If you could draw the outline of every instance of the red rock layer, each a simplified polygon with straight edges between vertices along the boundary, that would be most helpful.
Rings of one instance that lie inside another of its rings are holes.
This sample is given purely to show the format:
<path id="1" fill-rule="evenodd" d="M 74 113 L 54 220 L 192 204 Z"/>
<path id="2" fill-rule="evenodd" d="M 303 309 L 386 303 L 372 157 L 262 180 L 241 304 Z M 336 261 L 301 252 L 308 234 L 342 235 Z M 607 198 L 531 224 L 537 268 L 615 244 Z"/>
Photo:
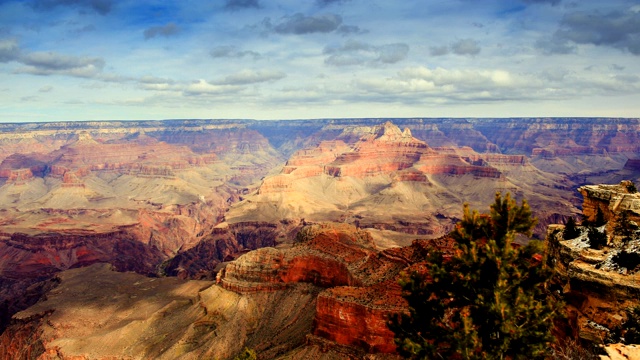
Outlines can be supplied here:
<path id="1" fill-rule="evenodd" d="M 446 249 L 451 247 L 451 240 L 447 239 L 414 242 L 410 247 L 389 249 L 381 252 L 375 250 L 372 239 L 366 232 L 345 224 L 318 224 L 305 228 L 298 234 L 296 243 L 293 247 L 284 249 L 264 248 L 244 255 L 228 265 L 218 275 L 218 283 L 230 290 L 243 293 L 283 290 L 293 283 L 304 282 L 327 288 L 318 297 L 312 335 L 343 346 L 358 348 L 368 353 L 395 353 L 394 334 L 385 326 L 389 315 L 406 310 L 406 303 L 401 295 L 401 290 L 397 283 L 397 278 L 402 270 L 424 260 L 430 246 Z"/>
<path id="2" fill-rule="evenodd" d="M 360 348 L 369 353 L 393 353 L 397 350 L 394 341 L 394 333 L 386 326 L 390 315 L 406 310 L 407 305 L 401 295 L 401 289 L 395 280 L 364 288 L 344 287 L 333 288 L 323 292 L 318 296 L 314 326 L 313 335 L 333 341 L 339 344 L 352 346 Z"/>
<path id="3" fill-rule="evenodd" d="M 50 156 L 53 160 L 51 164 L 51 175 L 65 178 L 68 172 L 73 179 L 65 179 L 64 183 L 73 183 L 90 172 L 104 170 L 158 177 L 174 176 L 173 170 L 185 169 L 195 166 L 201 166 L 215 162 L 217 158 L 214 154 L 196 155 L 184 146 L 170 145 L 145 136 L 137 137 L 133 139 L 103 143 L 93 140 L 87 133 L 79 135 L 78 141 L 65 146 L 54 152 Z"/>
<path id="4" fill-rule="evenodd" d="M 396 181 L 427 181 L 426 174 L 441 174 L 458 175 L 471 174 L 477 177 L 498 178 L 502 177 L 501 171 L 489 165 L 491 161 L 501 165 L 525 165 L 525 157 L 494 154 L 477 154 L 469 147 L 464 158 L 459 155 L 451 148 L 432 149 L 425 143 L 413 137 L 409 130 L 402 131 L 392 123 L 388 122 L 380 126 L 346 128 L 336 141 L 323 141 L 316 147 L 300 150 L 293 154 L 279 175 L 266 178 L 259 190 L 261 194 L 293 191 L 294 180 L 317 176 L 324 174 L 335 177 L 349 177 L 362 178 L 381 175 L 392 175 Z"/>

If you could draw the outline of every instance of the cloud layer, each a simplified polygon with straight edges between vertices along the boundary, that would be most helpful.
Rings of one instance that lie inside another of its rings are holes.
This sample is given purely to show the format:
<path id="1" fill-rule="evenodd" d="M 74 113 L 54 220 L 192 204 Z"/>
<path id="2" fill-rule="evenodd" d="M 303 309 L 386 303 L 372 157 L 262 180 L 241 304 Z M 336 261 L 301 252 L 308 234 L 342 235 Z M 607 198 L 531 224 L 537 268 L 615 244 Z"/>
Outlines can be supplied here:
<path id="1" fill-rule="evenodd" d="M 481 4 L 470 0 L 393 2 L 349 0 L 275 1 L 258 0 L 190 1 L 37 0 L 31 1 L 7 0 L 0 3 L 0 121 L 13 121 L 102 118 L 114 119 L 200 117 L 214 116 L 248 118 L 286 118 L 398 116 L 516 116 L 524 115 L 609 116 L 637 116 L 640 99 L 640 6 L 631 0 L 585 1 L 549 0 L 485 1 Z"/>

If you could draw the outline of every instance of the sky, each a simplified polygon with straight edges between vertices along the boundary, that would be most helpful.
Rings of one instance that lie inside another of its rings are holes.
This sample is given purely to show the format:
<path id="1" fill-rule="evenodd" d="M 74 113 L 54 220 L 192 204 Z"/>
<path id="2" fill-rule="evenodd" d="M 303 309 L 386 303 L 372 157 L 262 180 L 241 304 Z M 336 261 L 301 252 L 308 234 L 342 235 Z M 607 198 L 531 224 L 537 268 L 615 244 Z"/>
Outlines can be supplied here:
<path id="1" fill-rule="evenodd" d="M 126 0 L 0 0 L 0 122 L 171 119 L 288 119 L 388 117 L 640 117 L 640 3 L 636 0 L 189 0 L 174 1 Z"/>

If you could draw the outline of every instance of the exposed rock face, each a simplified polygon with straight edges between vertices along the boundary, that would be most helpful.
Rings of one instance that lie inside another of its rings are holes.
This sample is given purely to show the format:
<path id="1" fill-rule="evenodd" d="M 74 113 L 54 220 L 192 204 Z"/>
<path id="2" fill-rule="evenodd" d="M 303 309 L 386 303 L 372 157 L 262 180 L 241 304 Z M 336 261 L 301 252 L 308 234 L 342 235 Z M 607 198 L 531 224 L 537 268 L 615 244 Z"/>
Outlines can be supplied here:
<path id="1" fill-rule="evenodd" d="M 347 345 L 361 349 L 368 353 L 395 353 L 396 347 L 393 339 L 395 335 L 387 328 L 388 317 L 392 314 L 406 310 L 407 306 L 401 295 L 401 291 L 395 280 L 364 288 L 344 287 L 333 288 L 323 292 L 318 296 L 313 335 L 344 345 Z"/>
<path id="2" fill-rule="evenodd" d="M 194 246 L 181 249 L 166 265 L 164 271 L 167 275 L 179 277 L 185 279 L 214 279 L 221 263 L 233 260 L 248 251 L 268 247 L 275 246 L 282 236 L 291 237 L 302 225 L 298 223 L 288 222 L 282 222 L 277 224 L 255 222 L 251 223 L 238 223 L 230 225 L 223 223 L 219 224 L 213 231 Z"/>
<path id="3" fill-rule="evenodd" d="M 631 193 L 629 190 L 632 184 L 630 181 L 624 181 L 617 185 L 586 185 L 579 188 L 578 190 L 584 198 L 583 207 L 583 213 L 589 220 L 594 221 L 598 208 L 603 214 L 606 221 L 614 219 L 617 214 L 623 211 L 629 211 L 632 217 L 636 219 L 640 219 L 640 193 Z"/>
<path id="4" fill-rule="evenodd" d="M 502 149 L 508 149 L 513 152 L 518 150 L 530 155 L 534 150 L 539 152 L 547 148 L 551 155 L 584 154 L 606 151 L 611 153 L 620 152 L 638 152 L 638 119 L 574 119 L 567 119 L 562 122 L 547 118 L 548 119 L 499 119 L 487 121 L 476 122 L 474 128 L 496 143 Z"/>
<path id="5" fill-rule="evenodd" d="M 392 124 L 376 119 L 337 119 L 312 121 L 271 121 L 201 120 L 12 124 L 0 124 L 0 250 L 5 251 L 0 262 L 0 309 L 11 308 L 11 312 L 1 312 L 0 321 L 37 300 L 48 287 L 37 285 L 61 270 L 107 261 L 120 268 L 148 274 L 163 266 L 164 273 L 184 278 L 212 279 L 225 264 L 254 249 L 270 245 L 278 248 L 256 253 L 268 266 L 260 268 L 257 260 L 242 266 L 242 258 L 228 266 L 223 278 L 246 298 L 283 299 L 286 292 L 295 296 L 322 291 L 322 305 L 317 307 L 315 293 L 305 305 L 315 310 L 306 315 L 306 330 L 293 337 L 308 344 L 299 354 L 312 354 L 343 344 L 350 356 L 364 356 L 362 352 L 386 353 L 393 344 L 380 325 L 385 312 L 400 304 L 394 294 L 392 276 L 409 263 L 399 249 L 380 250 L 368 245 L 330 246 L 298 245 L 288 248 L 292 235 L 305 223 L 332 220 L 371 228 L 385 248 L 409 243 L 414 237 L 435 238 L 449 231 L 465 201 L 475 208 L 490 203 L 496 191 L 510 192 L 518 198 L 528 199 L 539 221 L 536 233 L 543 234 L 547 225 L 578 213 L 579 200 L 572 191 L 580 184 L 640 178 L 637 163 L 639 119 L 394 119 Z M 20 344 L 36 344 L 40 336 L 35 327 L 21 329 L 20 336 L 34 338 Z M 274 356 L 285 352 L 259 341 L 247 340 L 250 347 L 259 347 Z M 624 208 L 630 197 L 626 196 L 609 210 Z M 267 318 L 286 315 L 263 307 Z M 593 197 L 593 206 L 607 208 L 611 205 Z M 320 269 L 328 266 L 336 271 L 322 275 Z M 340 317 L 341 313 L 365 317 L 364 325 L 356 316 Z M 352 330 L 350 334 L 331 330 L 342 327 Z M 340 253 L 352 254 L 355 264 Z M 221 357 L 236 354 L 227 348 Z M 279 167 L 287 157 L 288 161 L 278 174 Z"/>
<path id="6" fill-rule="evenodd" d="M 639 305 L 638 296 L 640 292 L 640 273 L 620 268 L 613 259 L 622 250 L 636 252 L 640 244 L 637 239 L 621 245 L 612 235 L 609 245 L 600 250 L 590 248 L 586 233 L 586 229 L 582 229 L 582 234 L 575 239 L 565 240 L 562 236 L 563 225 L 550 225 L 547 236 L 548 260 L 556 273 L 555 280 L 562 289 L 564 299 L 567 303 L 570 319 L 574 324 L 574 330 L 580 338 L 597 343 L 605 341 L 620 341 L 612 335 L 614 329 L 620 330 L 628 316 L 628 310 Z M 593 220 L 597 208 L 602 209 L 605 218 L 609 220 L 609 234 L 612 234 L 613 224 L 622 210 L 630 210 L 634 214 L 634 205 L 639 198 L 637 194 L 630 194 L 627 187 L 630 182 L 623 182 L 618 185 L 602 185 L 584 186 L 578 189 L 584 196 L 584 214 Z"/>
<path id="7" fill-rule="evenodd" d="M 0 359 L 8 359 L 13 350 L 47 359 L 86 356 L 90 358 L 131 357 L 175 358 L 179 354 L 186 359 L 208 357 L 229 358 L 246 347 L 254 348 L 265 358 L 274 358 L 280 355 L 314 352 L 317 346 L 343 349 L 352 356 L 362 357 L 365 353 L 376 354 L 375 358 L 394 358 L 393 334 L 386 327 L 387 315 L 407 308 L 395 279 L 401 270 L 426 256 L 426 242 L 416 242 L 410 247 L 377 251 L 369 234 L 344 224 L 323 224 L 311 226 L 302 232 L 294 246 L 287 249 L 264 248 L 246 254 L 228 264 L 218 279 L 222 287 L 203 280 L 184 282 L 174 278 L 145 278 L 132 273 L 114 273 L 108 265 L 100 264 L 58 273 L 55 289 L 44 290 L 47 300 L 15 315 L 12 324 L 0 338 Z"/>
<path id="8" fill-rule="evenodd" d="M 401 270 L 424 259 L 427 253 L 427 242 L 417 241 L 407 248 L 395 248 L 382 251 L 377 250 L 371 238 L 366 232 L 345 224 L 319 224 L 306 228 L 299 234 L 293 247 L 280 249 L 266 248 L 251 252 L 230 263 L 219 273 L 217 281 L 224 288 L 245 294 L 260 292 L 278 292 L 300 283 L 310 283 L 325 289 L 318 296 L 312 334 L 308 339 L 309 346 L 331 343 L 346 347 L 357 353 L 380 353 L 391 354 L 395 353 L 394 334 L 385 326 L 389 315 L 406 310 L 406 303 L 402 297 L 397 277 Z M 446 240 L 434 243 L 444 248 L 452 245 Z"/>
<path id="9" fill-rule="evenodd" d="M 521 193 L 528 198 L 541 221 L 536 231 L 540 236 L 544 233 L 546 225 L 556 219 L 567 217 L 575 211 L 565 190 L 569 190 L 560 176 L 544 174 L 531 165 L 525 156 L 490 153 L 477 153 L 471 147 L 451 148 L 442 147 L 431 148 L 424 142 L 414 137 L 408 128 L 403 131 L 388 121 L 380 126 L 348 126 L 332 140 L 323 140 L 316 146 L 296 151 L 287 162 L 280 173 L 265 177 L 256 195 L 247 196 L 244 201 L 233 206 L 225 218 L 230 223 L 254 220 L 278 222 L 282 219 L 305 219 L 309 221 L 345 221 L 364 227 L 403 232 L 433 238 L 441 236 L 451 229 L 464 202 L 479 206 L 489 202 L 496 191 Z"/>
<path id="10" fill-rule="evenodd" d="M 357 230 L 350 226 L 340 226 L 314 225 L 311 230 L 307 230 L 312 238 L 287 249 L 263 248 L 244 255 L 236 261 L 229 264 L 218 276 L 220 282 L 223 287 L 238 291 L 257 291 L 269 289 L 262 284 L 274 284 L 276 290 L 285 284 L 290 283 L 306 282 L 322 287 L 332 287 L 346 285 L 362 285 L 362 281 L 355 273 L 355 267 L 364 261 L 375 253 L 375 247 L 371 238 L 366 232 Z M 258 289 L 252 289 L 252 284 L 257 284 Z"/>
<path id="11" fill-rule="evenodd" d="M 132 273 L 115 273 L 102 263 L 83 268 L 58 273 L 60 284 L 47 294 L 47 300 L 16 315 L 12 324 L 0 337 L 0 359 L 13 360 L 18 353 L 28 358 L 51 359 L 109 359 L 136 358 L 175 359 L 232 358 L 246 347 L 255 349 L 266 358 L 273 358 L 303 344 L 311 328 L 317 290 L 303 284 L 282 292 L 241 295 L 227 291 L 207 281 L 184 281 L 174 278 L 148 278 Z"/>
<path id="12" fill-rule="evenodd" d="M 97 124 L 86 123 L 75 129 L 76 125 L 54 130 L 40 130 L 0 134 L 0 143 L 3 150 L 7 144 L 16 153 L 3 155 L 0 165 L 0 232 L 4 234 L 0 242 L 0 282 L 7 285 L 0 294 L 0 305 L 6 301 L 11 314 L 25 306 L 20 297 L 31 284 L 66 269 L 85 266 L 98 262 L 111 262 L 118 270 L 154 274 L 161 262 L 181 251 L 187 251 L 210 234 L 230 203 L 237 201 L 248 184 L 261 177 L 281 160 L 264 138 L 250 130 L 232 132 L 227 129 L 200 129 L 205 131 L 199 142 L 169 144 L 158 139 L 170 128 L 149 128 L 145 130 L 105 123 Z M 246 247 L 232 239 L 218 246 L 220 254 L 234 253 Z M 222 160 L 212 149 L 211 140 L 203 140 L 218 130 L 225 133 L 216 137 L 216 148 L 221 150 Z M 0 321 L 0 329 L 4 328 L 4 316 Z M 257 145 L 248 146 L 257 137 Z M 27 147 L 35 143 L 47 145 Z M 248 244 L 254 247 L 262 244 Z"/>

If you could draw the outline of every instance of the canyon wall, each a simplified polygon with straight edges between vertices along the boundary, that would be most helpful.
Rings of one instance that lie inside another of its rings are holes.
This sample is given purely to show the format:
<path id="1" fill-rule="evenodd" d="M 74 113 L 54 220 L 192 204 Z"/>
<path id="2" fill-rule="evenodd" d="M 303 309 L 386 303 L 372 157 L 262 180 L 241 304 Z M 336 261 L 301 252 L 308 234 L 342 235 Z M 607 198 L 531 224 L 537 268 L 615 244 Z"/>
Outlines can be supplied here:
<path id="1" fill-rule="evenodd" d="M 208 120 L 0 124 L 0 251 L 0 305 L 4 309 L 0 327 L 7 324 L 11 315 L 32 305 L 46 293 L 59 272 L 106 261 L 118 270 L 191 279 L 213 280 L 218 276 L 221 291 L 256 297 L 283 296 L 284 292 L 313 294 L 304 305 L 316 309 L 304 315 L 308 330 L 294 342 L 312 348 L 343 346 L 358 354 L 392 352 L 393 342 L 381 326 L 384 315 L 403 306 L 392 277 L 409 263 L 399 246 L 412 244 L 412 240 L 432 241 L 447 233 L 459 218 L 463 202 L 480 209 L 493 200 L 494 192 L 510 192 L 519 200 L 526 197 L 539 221 L 535 233 L 542 238 L 548 225 L 579 214 L 582 201 L 574 190 L 585 184 L 640 179 L 638 137 L 640 119 L 407 119 L 342 119 L 282 121 Z M 312 241 L 295 242 L 295 234 L 306 224 L 335 221 L 373 230 L 376 242 L 352 243 L 326 234 Z M 597 206 L 610 213 L 628 203 L 626 197 L 613 207 L 584 189 L 586 215 Z M 18 330 L 25 339 L 39 336 L 35 326 Z M 284 353 L 252 340 L 270 354 Z M 339 327 L 351 329 L 349 333 L 334 332 Z M 38 347 L 36 340 L 25 343 Z"/>

